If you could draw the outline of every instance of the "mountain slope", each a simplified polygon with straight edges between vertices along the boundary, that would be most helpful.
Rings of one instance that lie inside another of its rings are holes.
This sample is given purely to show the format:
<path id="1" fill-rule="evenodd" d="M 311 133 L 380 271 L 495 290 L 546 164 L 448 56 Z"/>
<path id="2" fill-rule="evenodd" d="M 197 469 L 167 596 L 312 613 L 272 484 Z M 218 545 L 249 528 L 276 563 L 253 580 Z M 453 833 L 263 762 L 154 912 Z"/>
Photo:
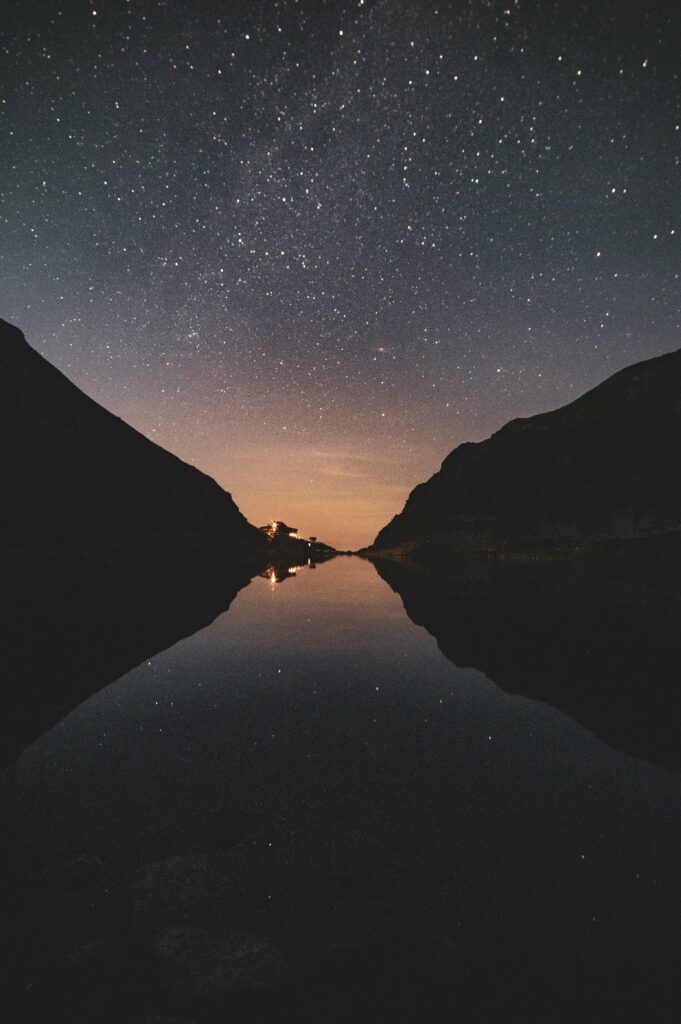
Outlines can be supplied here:
<path id="1" fill-rule="evenodd" d="M 681 350 L 625 368 L 572 403 L 554 411 L 510 422 L 484 442 L 462 444 L 448 455 L 438 473 L 412 491 L 402 512 L 381 530 L 368 552 L 444 550 L 461 555 L 490 556 L 545 552 L 576 552 L 617 542 L 681 539 Z"/>
<path id="2" fill-rule="evenodd" d="M 226 555 L 237 561 L 249 560 L 267 549 L 262 533 L 247 522 L 229 495 L 215 481 L 152 442 L 90 399 L 27 344 L 21 331 L 0 320 L 0 449 L 2 453 L 2 492 L 0 496 L 0 525 L 5 549 L 65 548 L 100 554 L 126 555 L 192 551 Z"/>

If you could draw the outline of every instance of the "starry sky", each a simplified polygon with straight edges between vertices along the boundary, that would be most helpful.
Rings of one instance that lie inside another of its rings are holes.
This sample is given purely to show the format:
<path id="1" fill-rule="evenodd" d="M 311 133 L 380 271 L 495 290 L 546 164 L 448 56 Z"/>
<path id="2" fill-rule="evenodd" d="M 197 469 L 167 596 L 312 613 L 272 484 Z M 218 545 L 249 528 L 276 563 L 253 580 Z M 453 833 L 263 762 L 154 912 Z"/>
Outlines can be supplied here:
<path id="1" fill-rule="evenodd" d="M 0 315 L 22 326 L 30 342 L 88 394 L 159 443 L 218 479 L 256 526 L 276 517 L 341 548 L 364 545 L 402 506 L 407 495 L 461 441 L 482 439 L 509 419 L 562 405 L 624 365 L 681 346 L 681 59 L 681 15 L 677 3 L 648 0 L 457 0 L 250 0 L 107 0 L 101 3 L 7 0 L 0 29 Z"/>

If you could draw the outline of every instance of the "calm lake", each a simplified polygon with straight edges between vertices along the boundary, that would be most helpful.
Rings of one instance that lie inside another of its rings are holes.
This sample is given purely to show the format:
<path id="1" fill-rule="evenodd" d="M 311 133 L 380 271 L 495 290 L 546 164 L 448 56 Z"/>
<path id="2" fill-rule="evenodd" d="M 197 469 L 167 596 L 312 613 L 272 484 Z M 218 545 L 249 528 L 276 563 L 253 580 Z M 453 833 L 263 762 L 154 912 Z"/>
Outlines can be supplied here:
<path id="1" fill-rule="evenodd" d="M 620 1021 L 625 1017 L 678 1020 L 677 982 L 681 909 L 681 777 L 612 749 L 560 711 L 538 701 L 506 694 L 478 670 L 454 666 L 430 634 L 407 617 L 400 598 L 365 560 L 342 557 L 314 568 L 304 567 L 280 583 L 256 577 L 211 625 L 145 662 L 80 705 L 19 757 L 16 774 L 46 864 L 75 865 L 77 895 L 41 901 L 35 927 L 61 946 L 35 955 L 49 965 L 30 1017 L 40 1021 L 52 993 L 59 990 L 65 1016 L 90 1020 L 265 1021 Z"/>

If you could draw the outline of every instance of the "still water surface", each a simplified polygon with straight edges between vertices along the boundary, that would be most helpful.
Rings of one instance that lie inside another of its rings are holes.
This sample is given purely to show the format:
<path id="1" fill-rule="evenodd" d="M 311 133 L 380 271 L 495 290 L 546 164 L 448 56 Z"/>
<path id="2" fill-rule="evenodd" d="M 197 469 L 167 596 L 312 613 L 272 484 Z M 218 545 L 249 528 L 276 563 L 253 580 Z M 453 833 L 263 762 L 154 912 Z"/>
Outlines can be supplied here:
<path id="1" fill-rule="evenodd" d="M 23 788 L 44 804 L 45 842 L 59 858 L 90 849 L 134 865 L 165 862 L 223 880 L 222 901 L 177 895 L 177 906 L 163 906 L 163 920 L 219 923 L 220 913 L 275 937 L 292 969 L 291 991 L 314 988 L 315 973 L 324 976 L 325 1019 L 336 1020 L 330 1007 L 352 998 L 375 1008 L 365 1018 L 340 1008 L 337 1019 L 387 1019 L 399 1003 L 409 1019 L 435 1020 L 443 1003 L 476 1019 L 608 1020 L 637 1004 L 663 1019 L 673 1019 L 676 990 L 670 974 L 677 955 L 681 904 L 681 782 L 676 775 L 611 750 L 565 715 L 547 705 L 503 693 L 480 672 L 450 664 L 427 632 L 407 619 L 400 599 L 365 560 L 339 558 L 278 584 L 257 577 L 210 626 L 144 663 L 81 705 L 25 753 L 18 764 Z M 234 826 L 234 815 L 253 816 L 254 828 Z M 352 995 L 353 979 L 361 975 L 363 996 Z"/>

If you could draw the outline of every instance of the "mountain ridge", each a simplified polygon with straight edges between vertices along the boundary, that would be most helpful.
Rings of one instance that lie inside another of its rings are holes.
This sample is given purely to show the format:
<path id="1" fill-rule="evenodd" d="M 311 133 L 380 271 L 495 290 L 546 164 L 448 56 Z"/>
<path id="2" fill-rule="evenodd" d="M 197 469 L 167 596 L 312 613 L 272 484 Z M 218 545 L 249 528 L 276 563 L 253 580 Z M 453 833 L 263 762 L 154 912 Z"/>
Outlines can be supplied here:
<path id="1" fill-rule="evenodd" d="M 0 439 L 2 443 L 4 484 L 0 505 L 0 518 L 6 545 L 22 547 L 39 544 L 94 547 L 104 552 L 187 550 L 224 553 L 242 562 L 267 550 L 262 533 L 246 521 L 230 495 L 210 477 L 152 441 L 81 391 L 71 380 L 34 350 L 18 328 L 0 319 Z"/>
<path id="2" fill-rule="evenodd" d="M 447 549 L 453 554 L 490 557 L 583 552 L 594 546 L 681 533 L 681 349 L 623 368 L 567 405 L 530 417 L 511 420 L 483 442 L 464 442 L 446 456 L 438 472 L 412 490 L 403 509 L 379 533 L 367 553 Z"/>

